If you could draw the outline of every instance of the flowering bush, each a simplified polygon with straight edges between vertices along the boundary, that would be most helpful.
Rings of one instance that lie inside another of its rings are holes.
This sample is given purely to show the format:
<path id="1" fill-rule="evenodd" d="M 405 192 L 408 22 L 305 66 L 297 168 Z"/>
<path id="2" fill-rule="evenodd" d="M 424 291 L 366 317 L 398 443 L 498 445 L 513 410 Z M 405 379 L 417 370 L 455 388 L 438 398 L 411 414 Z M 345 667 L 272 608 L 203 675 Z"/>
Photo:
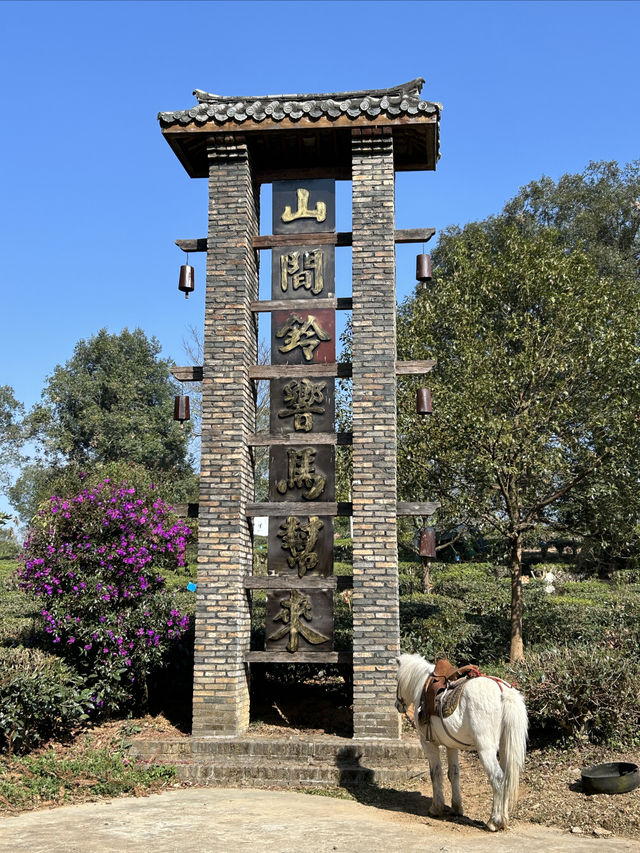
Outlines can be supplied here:
<path id="1" fill-rule="evenodd" d="M 60 652 L 71 658 L 94 686 L 93 700 L 98 708 L 113 710 L 133 698 L 146 702 L 146 676 L 150 667 L 158 663 L 169 642 L 183 633 L 188 626 L 188 619 L 175 608 L 163 587 L 162 568 L 184 566 L 186 540 L 191 531 L 154 492 L 153 486 L 143 490 L 107 478 L 93 486 L 89 486 L 71 498 L 52 497 L 39 514 L 25 544 L 18 573 L 21 588 L 42 600 L 46 631 Z"/>

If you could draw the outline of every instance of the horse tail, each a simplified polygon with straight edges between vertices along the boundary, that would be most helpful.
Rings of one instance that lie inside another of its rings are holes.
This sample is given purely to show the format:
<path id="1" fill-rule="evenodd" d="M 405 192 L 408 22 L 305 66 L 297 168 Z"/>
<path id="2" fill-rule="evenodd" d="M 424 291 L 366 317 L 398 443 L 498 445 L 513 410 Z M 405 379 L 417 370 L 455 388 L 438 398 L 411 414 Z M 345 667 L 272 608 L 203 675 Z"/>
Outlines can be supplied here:
<path id="1" fill-rule="evenodd" d="M 505 688 L 502 693 L 502 714 L 499 749 L 500 763 L 504 773 L 503 792 L 503 803 L 504 815 L 508 814 L 509 807 L 514 808 L 517 803 L 519 790 L 519 777 L 525 760 L 528 724 L 527 713 L 523 697 L 518 691 L 512 688 Z"/>

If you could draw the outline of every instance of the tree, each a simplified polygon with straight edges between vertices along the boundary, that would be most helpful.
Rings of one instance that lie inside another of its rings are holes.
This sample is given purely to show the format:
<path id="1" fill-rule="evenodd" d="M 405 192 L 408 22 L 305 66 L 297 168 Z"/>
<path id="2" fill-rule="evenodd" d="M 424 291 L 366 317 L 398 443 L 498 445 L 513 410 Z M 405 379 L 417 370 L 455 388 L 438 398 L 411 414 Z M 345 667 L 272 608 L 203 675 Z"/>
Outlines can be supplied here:
<path id="1" fill-rule="evenodd" d="M 638 275 L 640 271 L 640 160 L 621 167 L 617 162 L 591 162 L 581 174 L 565 174 L 556 182 L 546 176 L 525 186 L 505 207 L 505 215 L 521 227 L 526 227 L 534 231 L 540 228 L 554 227 L 560 243 L 570 249 L 579 248 L 592 256 L 599 271 L 605 275 Z"/>
<path id="2" fill-rule="evenodd" d="M 11 469 L 21 463 L 20 449 L 23 442 L 23 434 L 22 417 L 25 409 L 15 398 L 13 390 L 9 385 L 0 386 L 0 491 L 7 493 L 11 479 Z"/>
<path id="3" fill-rule="evenodd" d="M 55 491 L 63 494 L 69 480 L 74 481 L 71 493 L 76 490 L 78 474 L 115 462 L 142 466 L 148 470 L 191 484 L 193 476 L 189 453 L 190 424 L 186 423 L 183 430 L 173 419 L 173 399 L 180 389 L 170 375 L 170 361 L 159 358 L 160 346 L 155 338 L 148 339 L 141 329 L 111 335 L 104 329 L 90 339 L 78 341 L 70 360 L 63 366 L 57 366 L 43 390 L 42 401 L 27 415 L 31 434 L 40 444 L 42 458 L 27 467 L 11 492 L 12 500 L 23 516 L 31 517 L 40 503 Z"/>
<path id="4" fill-rule="evenodd" d="M 637 412 L 640 401 L 638 279 L 629 273 L 606 277 L 578 242 L 570 252 L 558 231 L 505 216 L 444 232 L 434 256 L 434 282 L 401 307 L 398 330 L 400 359 L 436 357 L 439 364 L 431 377 L 435 414 L 425 422 L 413 415 L 408 384 L 399 393 L 399 488 L 404 498 L 439 498 L 448 521 L 472 520 L 499 533 L 508 552 L 511 578 L 511 660 L 523 658 L 521 560 L 523 536 L 541 522 L 552 520 L 559 501 L 579 486 L 592 481 L 620 444 L 638 444 Z"/>

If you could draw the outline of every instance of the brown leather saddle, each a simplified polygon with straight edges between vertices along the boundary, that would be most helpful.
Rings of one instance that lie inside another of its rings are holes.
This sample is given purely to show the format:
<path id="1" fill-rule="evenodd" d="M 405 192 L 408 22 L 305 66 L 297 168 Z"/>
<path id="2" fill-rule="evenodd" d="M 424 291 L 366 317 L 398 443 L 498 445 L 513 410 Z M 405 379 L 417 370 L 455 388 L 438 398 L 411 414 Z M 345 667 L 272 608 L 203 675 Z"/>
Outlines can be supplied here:
<path id="1" fill-rule="evenodd" d="M 448 717 L 456 710 L 463 687 L 470 678 L 480 677 L 481 673 L 478 667 L 472 664 L 456 668 L 446 659 L 436 659 L 434 672 L 427 680 L 424 686 L 418 711 L 418 719 L 421 724 L 428 724 L 431 716 L 437 715 L 441 717 Z"/>

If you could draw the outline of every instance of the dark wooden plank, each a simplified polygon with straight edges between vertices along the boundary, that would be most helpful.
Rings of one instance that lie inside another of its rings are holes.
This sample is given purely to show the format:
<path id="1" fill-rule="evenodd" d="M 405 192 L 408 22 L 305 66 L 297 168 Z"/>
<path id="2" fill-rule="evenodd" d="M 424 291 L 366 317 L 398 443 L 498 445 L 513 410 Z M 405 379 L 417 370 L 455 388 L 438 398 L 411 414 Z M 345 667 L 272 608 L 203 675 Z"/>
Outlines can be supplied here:
<path id="1" fill-rule="evenodd" d="M 260 235 L 253 238 L 253 247 L 257 249 L 267 249 L 281 247 L 301 245 L 332 245 L 340 247 L 347 247 L 352 245 L 352 232 L 319 232 L 314 234 Z M 395 234 L 395 243 L 421 243 L 428 242 L 436 233 L 436 228 L 416 228 L 414 229 L 396 229 Z M 207 251 L 207 238 L 182 238 L 175 241 L 177 246 L 185 252 L 194 253 Z"/>
<path id="2" fill-rule="evenodd" d="M 320 363 L 293 365 L 258 365 L 249 367 L 249 378 L 254 380 L 265 379 L 292 378 L 315 376 L 329 377 L 348 378 L 352 377 L 352 363 L 341 363 L 329 362 L 327 363 Z"/>
<path id="3" fill-rule="evenodd" d="M 352 504 L 347 502 L 331 502 L 309 501 L 301 502 L 295 501 L 280 501 L 276 502 L 264 502 L 248 503 L 245 510 L 248 517 L 293 516 L 309 516 L 310 514 L 318 516 L 339 516 L 343 517 L 352 515 Z"/>
<path id="4" fill-rule="evenodd" d="M 203 366 L 180 366 L 174 365 L 170 371 L 173 377 L 179 381 L 188 382 L 201 382 L 203 378 Z"/>
<path id="5" fill-rule="evenodd" d="M 396 364 L 396 375 L 421 375 L 431 372 L 437 363 L 435 360 L 414 360 L 412 361 L 398 361 Z"/>
<path id="6" fill-rule="evenodd" d="M 329 298 L 285 300 L 272 300 L 252 301 L 250 304 L 250 310 L 255 313 L 283 310 L 311 310 L 324 308 L 342 310 L 352 310 L 352 298 L 341 298 L 331 297 Z"/>
<path id="7" fill-rule="evenodd" d="M 295 653 L 290 653 L 286 651 L 250 651 L 244 653 L 244 661 L 251 663 L 312 663 L 316 662 L 321 663 L 350 663 L 352 660 L 352 653 L 348 652 L 309 652 L 299 651 Z"/>
<path id="8" fill-rule="evenodd" d="M 206 238 L 196 238 L 176 239 L 175 242 L 177 246 L 185 252 L 189 253 L 206 252 L 208 239 Z"/>
<path id="9" fill-rule="evenodd" d="M 397 516 L 428 516 L 434 514 L 437 509 L 441 506 L 441 503 L 437 501 L 433 501 L 429 502 L 397 502 Z"/>
<path id="10" fill-rule="evenodd" d="M 295 576 L 275 575 L 266 576 L 250 575 L 243 578 L 243 588 L 248 589 L 296 589 L 315 588 L 334 589 L 338 591 L 351 590 L 353 586 L 353 578 L 349 576 L 340 576 L 332 575 L 327 577 L 307 576 L 301 579 Z"/>
<path id="11" fill-rule="evenodd" d="M 308 575 L 302 578 L 297 577 L 297 575 L 281 575 L 259 576 L 252 575 L 243 577 L 243 588 L 249 589 L 336 589 L 337 585 L 337 578 L 333 575 L 325 577 Z"/>
<path id="12" fill-rule="evenodd" d="M 180 503 L 174 505 L 173 508 L 178 515 L 183 518 L 198 518 L 199 512 L 199 503 Z"/>
<path id="13" fill-rule="evenodd" d="M 290 433 L 282 435 L 275 435 L 264 433 L 260 433 L 249 436 L 247 443 L 251 446 L 294 445 L 323 444 L 345 446 L 352 444 L 352 433 Z"/>

